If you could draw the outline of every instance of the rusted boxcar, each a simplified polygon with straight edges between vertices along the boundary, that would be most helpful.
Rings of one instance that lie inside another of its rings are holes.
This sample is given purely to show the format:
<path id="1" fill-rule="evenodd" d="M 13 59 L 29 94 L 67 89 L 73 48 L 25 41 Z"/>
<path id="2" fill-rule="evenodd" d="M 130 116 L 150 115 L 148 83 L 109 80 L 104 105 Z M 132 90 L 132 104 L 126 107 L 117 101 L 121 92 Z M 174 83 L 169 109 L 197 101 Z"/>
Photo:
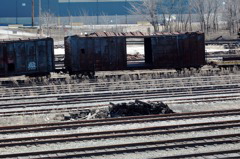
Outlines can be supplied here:
<path id="1" fill-rule="evenodd" d="M 154 67 L 158 68 L 178 68 L 176 69 L 183 68 L 196 67 L 200 67 L 205 64 L 205 48 L 204 33 L 197 32 L 194 32 L 190 33 L 158 33 L 157 36 L 151 38 L 151 44 L 152 56 L 152 60 Z"/>
<path id="2" fill-rule="evenodd" d="M 200 67 L 205 64 L 205 54 L 204 33 L 197 32 L 185 33 L 159 33 L 152 35 L 139 32 L 131 33 L 121 33 L 104 32 L 100 33 L 93 33 L 88 35 L 80 36 L 70 36 L 65 38 L 65 66 L 70 74 L 75 74 L 79 73 L 99 71 L 120 70 L 128 69 L 151 68 L 178 68 Z M 131 38 L 136 39 L 143 39 L 144 53 L 144 58 L 141 65 L 137 65 L 136 62 L 132 65 L 128 65 L 126 45 L 127 45 L 127 39 Z"/>
<path id="3" fill-rule="evenodd" d="M 34 76 L 41 76 L 50 74 L 50 72 L 54 72 L 55 67 L 54 64 L 54 48 L 53 39 L 51 38 L 45 38 L 41 39 L 37 39 L 17 40 L 1 41 L 0 44 L 0 77 L 13 76 L 21 75 Z"/>
<path id="4" fill-rule="evenodd" d="M 70 74 L 75 74 L 94 73 L 95 71 L 110 70 L 121 70 L 126 69 L 127 65 L 126 46 L 126 41 L 125 37 L 117 36 L 92 36 L 88 37 L 84 36 L 70 36 L 65 38 L 65 66 L 69 73 Z"/>

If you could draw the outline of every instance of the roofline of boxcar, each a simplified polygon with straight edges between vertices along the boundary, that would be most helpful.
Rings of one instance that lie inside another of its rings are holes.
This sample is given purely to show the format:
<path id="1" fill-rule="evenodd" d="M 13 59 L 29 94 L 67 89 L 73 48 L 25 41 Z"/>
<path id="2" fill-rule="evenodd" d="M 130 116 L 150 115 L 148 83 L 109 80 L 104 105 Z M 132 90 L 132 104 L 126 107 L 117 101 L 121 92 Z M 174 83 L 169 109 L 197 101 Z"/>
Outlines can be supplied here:
<path id="1" fill-rule="evenodd" d="M 118 38 L 116 37 L 123 38 L 149 38 L 165 36 L 176 36 L 188 34 L 204 34 L 204 32 L 196 31 L 198 32 L 161 32 L 153 34 L 151 34 L 140 32 L 124 32 L 119 33 L 115 32 L 96 32 L 88 34 L 82 35 L 75 35 L 64 37 L 66 38 L 70 37 L 87 38 Z"/>
<path id="2" fill-rule="evenodd" d="M 23 38 L 13 39 L 1 40 L 0 43 L 6 43 L 21 42 L 35 41 L 42 40 L 53 40 L 53 38 L 49 37 L 45 37 L 47 38 L 27 38 L 21 39 Z"/>

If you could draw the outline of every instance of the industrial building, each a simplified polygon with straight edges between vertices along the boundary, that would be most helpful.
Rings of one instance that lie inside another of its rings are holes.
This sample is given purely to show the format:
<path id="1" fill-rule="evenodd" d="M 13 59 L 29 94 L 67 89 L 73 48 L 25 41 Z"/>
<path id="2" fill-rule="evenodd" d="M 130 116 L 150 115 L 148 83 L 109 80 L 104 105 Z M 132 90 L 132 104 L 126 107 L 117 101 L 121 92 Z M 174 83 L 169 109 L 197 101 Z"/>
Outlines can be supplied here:
<path id="1" fill-rule="evenodd" d="M 33 9 L 34 7 L 34 22 L 37 25 L 39 22 L 38 18 L 40 14 L 49 13 L 58 19 L 57 21 L 62 24 L 67 24 L 77 22 L 87 24 L 103 24 L 110 23 L 108 24 L 114 23 L 112 24 L 119 23 L 117 24 L 124 23 L 133 23 L 133 19 L 129 13 L 129 8 L 131 7 L 130 3 L 134 1 L 142 1 L 140 0 L 35 0 L 32 8 L 32 0 L 1 0 L 0 11 L 0 25 L 15 24 L 19 24 L 30 25 L 32 21 L 32 17 Z"/>

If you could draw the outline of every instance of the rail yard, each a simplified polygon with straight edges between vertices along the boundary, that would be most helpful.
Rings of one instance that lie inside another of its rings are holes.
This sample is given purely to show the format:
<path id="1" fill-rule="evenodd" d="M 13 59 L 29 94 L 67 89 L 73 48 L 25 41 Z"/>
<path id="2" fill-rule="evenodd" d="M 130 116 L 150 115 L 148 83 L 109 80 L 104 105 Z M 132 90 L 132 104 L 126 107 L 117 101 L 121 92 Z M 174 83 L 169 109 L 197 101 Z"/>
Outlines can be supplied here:
<path id="1" fill-rule="evenodd" d="M 47 38 L 46 49 L 42 50 L 48 59 L 48 49 L 53 56 L 53 48 L 63 51 L 65 46 L 74 48 L 72 49 L 67 48 L 67 66 L 65 58 L 66 54 L 56 54 L 48 60 L 48 67 L 43 67 L 40 63 L 38 53 L 32 55 L 31 58 L 36 55 L 36 70 L 29 70 L 20 75 L 11 72 L 12 63 L 8 64 L 0 79 L 0 158 L 97 158 L 102 159 L 109 158 L 138 159 L 153 158 L 240 158 L 240 133 L 240 110 L 239 106 L 240 96 L 239 40 L 224 40 L 206 41 L 203 47 L 202 33 L 172 33 L 150 36 L 137 33 L 130 33 L 134 37 L 140 38 L 140 41 L 125 41 L 123 33 L 113 37 L 112 33 L 95 33 L 87 37 L 73 36 L 71 40 L 66 38 L 67 45 L 47 46 L 52 44 L 52 40 Z M 92 48 L 92 43 L 96 47 L 106 43 L 119 53 L 122 48 L 113 46 L 120 43 L 127 47 L 140 48 L 145 55 L 140 53 L 134 54 L 122 54 L 115 59 L 105 59 L 105 53 L 110 56 L 115 57 L 103 47 L 99 49 Z M 164 53 L 169 53 L 176 63 L 169 63 L 169 67 L 165 68 L 161 64 L 166 64 L 167 59 L 162 60 L 160 64 L 156 62 L 160 59 L 154 59 L 154 55 L 158 55 L 156 50 L 146 51 L 147 48 L 158 46 L 158 41 L 166 41 L 170 42 L 167 46 L 158 48 L 163 55 L 158 57 L 171 58 Z M 36 42 L 25 40 L 25 50 L 27 45 L 31 46 L 29 52 L 33 47 L 37 50 L 45 44 L 40 38 Z M 91 71 L 95 59 L 98 65 L 91 76 L 86 72 Z M 87 43 L 86 48 L 74 47 L 77 43 Z M 91 55 L 94 51 L 103 55 L 96 58 Z M 43 73 L 44 76 L 27 76 L 32 73 Z M 194 50 L 193 44 L 199 45 L 198 50 Z M 51 70 L 50 75 L 45 76 L 49 68 Z M 76 57 L 78 52 L 82 53 L 75 59 L 70 56 Z M 152 43 L 148 42 L 149 38 L 153 38 Z M 88 63 L 80 58 L 89 59 Z M 135 68 L 128 69 L 129 64 Z M 106 41 L 100 38 L 111 38 Z M 16 46 L 24 48 L 20 43 Z M 79 60 L 80 68 L 75 60 Z M 74 74 L 68 72 L 69 67 Z M 192 65 L 195 59 L 197 65 Z M 55 63 L 55 72 L 52 67 Z M 148 64 L 150 58 L 151 68 Z M 10 53 L 12 48 L 9 43 Z M 196 57 L 190 54 L 194 52 Z M 177 62 L 183 59 L 183 63 Z M 143 68 L 140 64 L 145 63 Z M 95 42 L 90 41 L 95 38 Z M 115 62 L 115 66 L 110 62 Z M 124 59 L 123 63 L 119 63 Z"/>

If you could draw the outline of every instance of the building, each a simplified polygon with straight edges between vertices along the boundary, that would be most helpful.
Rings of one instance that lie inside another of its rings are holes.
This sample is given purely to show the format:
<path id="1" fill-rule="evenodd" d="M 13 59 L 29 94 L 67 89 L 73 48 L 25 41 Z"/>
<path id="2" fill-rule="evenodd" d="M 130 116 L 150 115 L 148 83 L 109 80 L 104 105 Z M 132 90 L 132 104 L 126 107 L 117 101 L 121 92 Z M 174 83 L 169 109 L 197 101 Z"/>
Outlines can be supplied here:
<path id="1" fill-rule="evenodd" d="M 142 1 L 140 0 L 34 0 L 34 16 L 35 16 L 34 20 L 36 25 L 39 23 L 38 18 L 40 13 L 44 14 L 44 13 L 48 12 L 58 18 L 58 22 L 62 24 L 67 24 L 77 22 L 87 24 L 103 24 L 110 23 L 108 24 L 114 23 L 112 24 L 119 23 L 133 23 L 133 20 L 129 14 L 130 3 L 134 1 Z M 32 21 L 32 0 L 1 0 L 0 11 L 0 25 L 13 24 L 19 24 L 30 25 Z"/>

